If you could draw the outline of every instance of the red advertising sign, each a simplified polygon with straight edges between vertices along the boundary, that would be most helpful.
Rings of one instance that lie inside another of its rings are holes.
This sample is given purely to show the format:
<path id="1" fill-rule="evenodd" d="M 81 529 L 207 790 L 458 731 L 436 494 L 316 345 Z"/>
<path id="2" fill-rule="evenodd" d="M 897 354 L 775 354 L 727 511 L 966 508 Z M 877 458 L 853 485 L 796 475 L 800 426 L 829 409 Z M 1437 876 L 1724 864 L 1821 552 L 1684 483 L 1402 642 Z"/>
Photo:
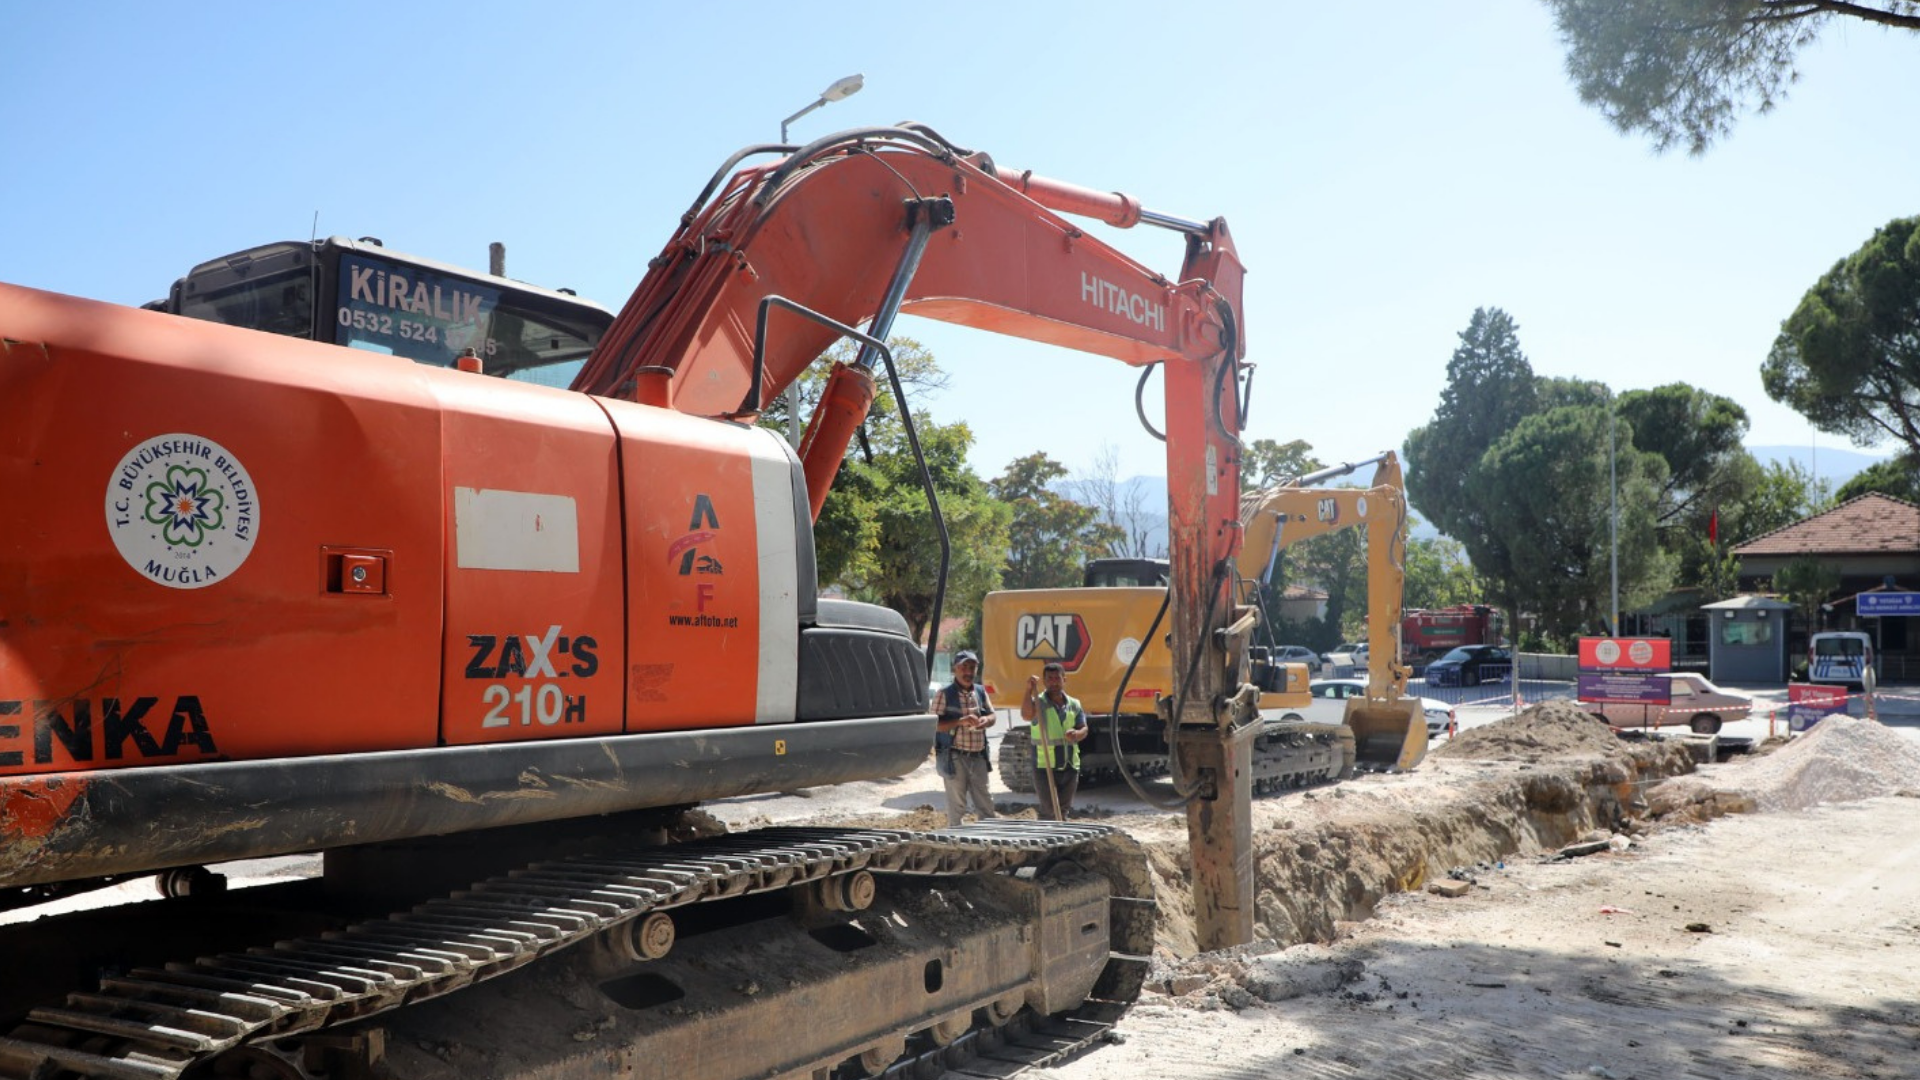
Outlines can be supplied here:
<path id="1" fill-rule="evenodd" d="M 1671 670 L 1671 640 L 1664 638 L 1598 638 L 1582 637 L 1578 644 L 1578 660 L 1580 673 L 1659 673 Z"/>
<path id="2" fill-rule="evenodd" d="M 1795 732 L 1804 732 L 1826 715 L 1848 712 L 1848 695 L 1845 687 L 1794 683 L 1789 685 L 1789 729 Z"/>

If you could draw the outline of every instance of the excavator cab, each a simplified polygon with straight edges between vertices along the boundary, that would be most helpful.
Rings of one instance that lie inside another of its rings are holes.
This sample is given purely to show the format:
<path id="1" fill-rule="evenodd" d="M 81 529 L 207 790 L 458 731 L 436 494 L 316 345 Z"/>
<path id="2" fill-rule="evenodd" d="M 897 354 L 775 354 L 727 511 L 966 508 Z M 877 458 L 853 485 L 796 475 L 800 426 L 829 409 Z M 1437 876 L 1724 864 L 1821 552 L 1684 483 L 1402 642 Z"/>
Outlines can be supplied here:
<path id="1" fill-rule="evenodd" d="M 1083 588 L 1166 587 L 1169 575 L 1169 560 L 1162 558 L 1111 557 L 1090 560 L 1083 570 Z"/>
<path id="2" fill-rule="evenodd" d="M 486 373 L 552 387 L 566 388 L 613 322 L 612 312 L 578 296 L 387 249 L 375 238 L 330 237 L 322 240 L 274 242 L 202 262 L 176 281 L 165 298 L 144 305 L 151 310 L 407 358 L 431 366 L 454 367 L 466 353 Z"/>

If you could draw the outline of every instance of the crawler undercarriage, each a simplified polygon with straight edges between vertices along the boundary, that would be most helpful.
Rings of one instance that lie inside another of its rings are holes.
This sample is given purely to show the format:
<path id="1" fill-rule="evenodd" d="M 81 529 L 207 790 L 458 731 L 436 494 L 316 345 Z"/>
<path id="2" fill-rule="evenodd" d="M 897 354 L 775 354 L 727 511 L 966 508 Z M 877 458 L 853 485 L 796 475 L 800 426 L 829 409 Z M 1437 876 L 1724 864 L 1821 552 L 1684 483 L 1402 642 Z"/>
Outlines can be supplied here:
<path id="1" fill-rule="evenodd" d="M 1271 793 L 1333 782 L 1353 774 L 1358 765 L 1353 730 L 1337 725 L 1270 721 L 1263 724 L 1252 751 L 1254 793 Z M 1111 751 L 1112 738 L 1099 738 L 1108 723 L 1104 718 L 1093 721 L 1097 742 L 1093 751 L 1083 747 L 1083 783 L 1118 780 L 1122 759 L 1128 772 L 1140 779 L 1166 775 L 1170 768 L 1161 724 L 1149 718 L 1124 717 L 1125 729 L 1118 733 L 1122 746 L 1120 755 Z M 1002 737 L 997 758 L 1002 781 L 1012 792 L 1034 793 L 1033 749 L 1030 737 L 1022 728 Z"/>
<path id="2" fill-rule="evenodd" d="M 106 949 L 71 941 L 62 955 L 97 972 L 64 997 L 33 998 L 0 1048 L 0 1076 L 22 1080 L 171 1080 L 176 1077 L 517 1080 L 611 1070 L 618 1076 L 690 1078 L 932 1076 L 959 1065 L 1000 1076 L 1071 1053 L 1093 1042 L 1139 992 L 1152 944 L 1152 895 L 1140 850 L 1122 834 L 1091 825 L 1002 821 L 929 833 L 830 829 L 774 829 L 536 864 L 383 917 L 350 921 L 288 911 L 273 925 L 305 930 L 204 955 L 184 940 L 158 965 L 121 961 L 154 948 L 117 947 L 106 927 L 135 925 L 139 910 L 28 924 L 15 932 L 102 941 Z M 245 896 L 206 897 L 210 913 Z"/>

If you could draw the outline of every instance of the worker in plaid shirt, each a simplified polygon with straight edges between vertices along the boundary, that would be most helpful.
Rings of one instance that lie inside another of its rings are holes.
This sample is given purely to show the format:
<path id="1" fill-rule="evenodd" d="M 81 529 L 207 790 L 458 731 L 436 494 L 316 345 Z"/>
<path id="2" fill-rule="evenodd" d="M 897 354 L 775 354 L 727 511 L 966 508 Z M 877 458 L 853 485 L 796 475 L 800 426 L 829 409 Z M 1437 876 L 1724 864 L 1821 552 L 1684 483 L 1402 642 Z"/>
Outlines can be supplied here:
<path id="1" fill-rule="evenodd" d="M 929 707 L 939 716 L 936 734 L 936 765 L 945 782 L 948 825 L 959 826 L 970 802 L 980 821 L 996 817 L 989 791 L 990 767 L 985 732 L 998 719 L 985 689 L 976 683 L 980 663 L 974 652 L 958 652 L 953 665 L 954 680 L 936 694 Z"/>

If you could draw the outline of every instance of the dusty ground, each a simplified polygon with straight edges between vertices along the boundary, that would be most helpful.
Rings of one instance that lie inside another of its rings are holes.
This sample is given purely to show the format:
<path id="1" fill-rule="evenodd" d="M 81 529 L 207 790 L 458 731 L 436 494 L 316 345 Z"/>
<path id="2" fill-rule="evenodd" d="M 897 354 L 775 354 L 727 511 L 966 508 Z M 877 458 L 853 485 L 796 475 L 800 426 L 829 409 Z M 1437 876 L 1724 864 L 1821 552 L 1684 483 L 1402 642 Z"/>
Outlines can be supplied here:
<path id="1" fill-rule="evenodd" d="M 1464 899 L 1404 893 L 1331 947 L 1309 946 L 1221 966 L 1229 992 L 1147 997 L 1120 1026 L 1128 1042 L 1100 1049 L 1054 1074 L 1060 1078 L 1338 1076 L 1721 1077 L 1909 1077 L 1920 1075 L 1920 976 L 1912 964 L 1920 939 L 1920 798 L 1886 797 L 1778 813 L 1737 816 L 1657 834 L 1627 851 L 1556 863 L 1525 859 L 1476 875 L 1480 884 Z"/>
<path id="2" fill-rule="evenodd" d="M 1111 1044 L 1036 1080 L 1237 1080 L 1255 1077 L 1920 1077 L 1920 719 L 1892 727 L 1839 717 L 1768 753 L 1665 780 L 1690 768 L 1678 747 L 1627 746 L 1571 708 L 1548 703 L 1515 719 L 1481 718 L 1409 776 L 1363 776 L 1336 787 L 1256 800 L 1257 944 L 1239 951 L 1196 955 L 1187 889 L 1185 818 L 1147 806 L 1121 786 L 1082 791 L 1082 815 L 1124 828 L 1149 848 L 1161 907 L 1153 981 Z M 899 779 L 716 803 L 708 809 L 735 829 L 768 823 L 861 822 L 924 829 L 944 825 L 943 794 L 930 765 Z M 1563 843 L 1595 837 L 1612 841 L 1602 853 L 1553 859 Z M 234 868 L 237 879 L 302 872 L 288 860 Z M 1452 900 L 1424 891 L 1431 882 L 1469 881 L 1467 895 Z M 1002 812 L 1032 815 L 1031 800 L 998 791 Z"/>
<path id="3" fill-rule="evenodd" d="M 1768 753 L 1663 782 L 1654 774 L 1674 768 L 1655 751 L 1629 749 L 1572 711 L 1547 707 L 1461 736 L 1411 776 L 1364 777 L 1337 788 L 1259 800 L 1255 810 L 1262 942 L 1236 953 L 1195 955 L 1184 896 L 1184 821 L 1114 794 L 1095 795 L 1093 816 L 1126 828 L 1148 845 L 1161 881 L 1162 920 L 1153 986 L 1118 1029 L 1123 1038 L 1047 1075 L 1058 1080 L 1274 1077 L 1920 1077 L 1920 739 L 1874 723 L 1840 718 Z M 841 817 L 857 808 L 860 791 L 723 806 L 734 822 Z M 939 788 L 920 774 L 868 789 L 866 809 L 938 826 Z M 1610 837 L 1608 850 L 1578 858 L 1553 858 L 1562 842 Z M 1473 884 L 1459 900 L 1420 891 L 1428 881 L 1461 878 Z"/>

